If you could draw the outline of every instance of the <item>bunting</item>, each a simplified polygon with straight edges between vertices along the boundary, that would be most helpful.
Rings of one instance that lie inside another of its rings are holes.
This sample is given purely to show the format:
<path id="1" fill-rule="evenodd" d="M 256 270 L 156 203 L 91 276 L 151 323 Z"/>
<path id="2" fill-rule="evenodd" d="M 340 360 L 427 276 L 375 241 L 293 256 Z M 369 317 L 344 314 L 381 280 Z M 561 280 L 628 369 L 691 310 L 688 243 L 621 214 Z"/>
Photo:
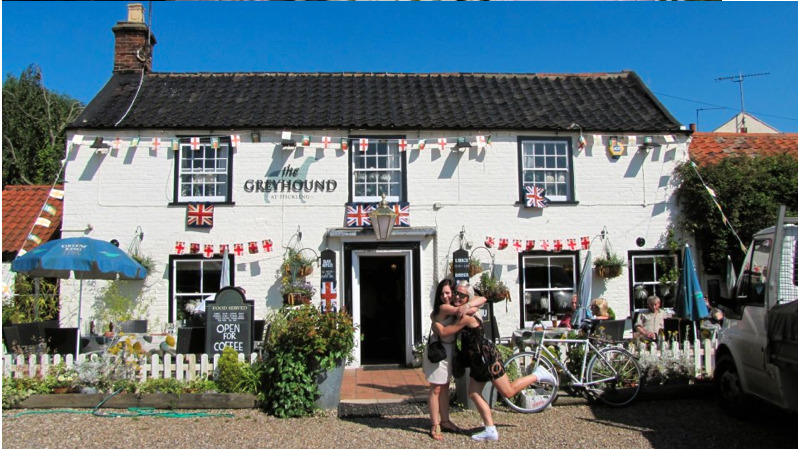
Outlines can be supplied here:
<path id="1" fill-rule="evenodd" d="M 250 254 L 257 254 L 258 252 L 258 246 L 256 241 L 250 241 L 248 244 L 248 249 Z"/>
<path id="2" fill-rule="evenodd" d="M 564 238 L 558 238 L 549 240 L 545 239 L 539 239 L 541 240 L 502 237 L 486 236 L 484 245 L 488 248 L 493 248 L 498 240 L 498 249 L 501 250 L 507 248 L 510 241 L 511 245 L 517 252 L 530 251 L 537 249 L 544 251 L 550 251 L 559 252 L 565 250 L 575 251 L 580 250 L 588 250 L 590 247 L 590 238 L 585 236 L 578 239 L 574 237 Z"/>
<path id="3" fill-rule="evenodd" d="M 48 227 L 51 225 L 51 221 L 48 219 L 42 217 L 38 217 L 36 221 L 34 226 L 39 226 Z"/>

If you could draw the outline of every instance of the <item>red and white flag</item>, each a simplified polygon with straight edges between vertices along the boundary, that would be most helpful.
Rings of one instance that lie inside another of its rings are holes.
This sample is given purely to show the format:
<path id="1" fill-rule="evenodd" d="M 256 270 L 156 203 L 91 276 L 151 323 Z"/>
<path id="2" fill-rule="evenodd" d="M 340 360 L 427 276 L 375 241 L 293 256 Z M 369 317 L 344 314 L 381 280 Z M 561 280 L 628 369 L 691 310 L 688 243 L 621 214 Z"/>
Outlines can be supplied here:
<path id="1" fill-rule="evenodd" d="M 121 147 L 122 143 L 121 138 L 118 137 L 117 136 L 113 142 L 112 147 L 115 150 L 119 150 Z"/>
<path id="2" fill-rule="evenodd" d="M 486 237 L 485 244 L 485 245 L 487 248 L 491 248 L 494 246 L 495 242 L 494 238 L 489 236 L 490 237 Z"/>
<path id="3" fill-rule="evenodd" d="M 426 145 L 426 141 L 422 139 L 423 140 L 419 140 L 418 145 L 418 149 L 420 150 L 424 150 Z"/>
<path id="4" fill-rule="evenodd" d="M 348 150 L 348 139 L 346 138 L 342 138 L 341 141 L 340 146 L 341 144 L 341 150 L 344 151 Z"/>
<path id="5" fill-rule="evenodd" d="M 549 251 L 550 249 L 550 245 L 548 241 L 549 240 L 543 240 L 541 244 L 541 249 L 545 251 Z"/>
<path id="6" fill-rule="evenodd" d="M 327 149 L 331 142 L 331 137 L 327 136 L 323 136 L 321 139 L 323 146 L 324 149 Z"/>
<path id="7" fill-rule="evenodd" d="M 500 238 L 499 242 L 498 247 L 499 250 L 503 250 L 507 248 L 509 243 L 507 238 Z"/>
<path id="8" fill-rule="evenodd" d="M 486 143 L 486 137 L 483 135 L 479 135 L 477 136 L 476 137 L 478 150 L 479 148 L 480 150 L 485 147 Z"/>
<path id="9" fill-rule="evenodd" d="M 581 238 L 581 248 L 584 250 L 588 250 L 590 247 L 590 240 L 588 236 L 585 236 Z"/>
<path id="10" fill-rule="evenodd" d="M 576 239 L 572 238 L 568 238 L 570 239 L 567 239 L 567 245 L 569 249 L 573 251 L 577 249 Z"/>
<path id="11" fill-rule="evenodd" d="M 563 245 L 561 239 L 556 239 L 555 238 L 553 247 L 555 252 L 559 252 L 562 251 L 563 247 Z"/>
<path id="12" fill-rule="evenodd" d="M 231 142 L 231 146 L 234 148 L 238 148 L 241 140 L 240 135 L 230 135 Z"/>
<path id="13" fill-rule="evenodd" d="M 178 255 L 182 255 L 184 252 L 186 248 L 185 245 L 185 243 L 180 241 L 177 241 L 175 245 L 175 253 Z"/>
<path id="14" fill-rule="evenodd" d="M 158 151 L 160 147 L 161 143 L 161 139 L 156 137 L 152 139 L 151 148 L 156 151 Z"/>
<path id="15" fill-rule="evenodd" d="M 190 254 L 198 254 L 200 251 L 200 244 L 198 243 L 190 243 Z"/>
<path id="16" fill-rule="evenodd" d="M 534 249 L 535 245 L 535 240 L 526 240 L 526 251 L 531 251 Z"/>
<path id="17" fill-rule="evenodd" d="M 212 257 L 215 251 L 214 250 L 214 245 L 212 244 L 205 244 L 204 246 L 203 253 L 206 258 L 208 258 Z"/>
<path id="18" fill-rule="evenodd" d="M 190 145 L 192 150 L 199 150 L 200 148 L 200 138 L 198 137 L 194 137 L 190 138 Z"/>
<path id="19" fill-rule="evenodd" d="M 441 151 L 445 150 L 445 148 L 447 144 L 447 139 L 445 138 L 439 138 L 438 141 L 439 146 Z"/>
<path id="20" fill-rule="evenodd" d="M 258 246 L 256 241 L 252 241 L 248 243 L 249 251 L 250 254 L 257 254 L 258 252 Z"/>
<path id="21" fill-rule="evenodd" d="M 405 152 L 407 147 L 407 141 L 404 139 L 399 139 L 398 142 L 398 146 L 399 152 Z"/>
<path id="22" fill-rule="evenodd" d="M 320 296 L 323 302 L 326 311 L 331 311 L 333 302 L 337 299 L 337 290 L 334 282 L 323 282 Z"/>
<path id="23" fill-rule="evenodd" d="M 273 247 L 273 244 L 271 240 L 269 239 L 262 241 L 262 247 L 265 253 L 266 252 L 271 252 Z"/>
<path id="24" fill-rule="evenodd" d="M 515 247 L 517 252 L 522 252 L 523 244 L 522 246 L 521 240 L 517 239 L 514 239 L 513 242 L 513 246 Z"/>
<path id="25" fill-rule="evenodd" d="M 234 248 L 233 251 L 237 256 L 242 256 L 244 253 L 243 243 L 234 243 L 233 248 Z"/>
<path id="26" fill-rule="evenodd" d="M 368 149 L 368 144 L 369 146 L 368 139 L 366 138 L 363 138 L 359 139 L 359 148 L 361 152 L 366 152 Z"/>
<path id="27" fill-rule="evenodd" d="M 220 244 L 218 253 L 222 255 L 224 255 L 226 251 L 227 252 L 229 253 L 229 245 L 227 244 Z"/>

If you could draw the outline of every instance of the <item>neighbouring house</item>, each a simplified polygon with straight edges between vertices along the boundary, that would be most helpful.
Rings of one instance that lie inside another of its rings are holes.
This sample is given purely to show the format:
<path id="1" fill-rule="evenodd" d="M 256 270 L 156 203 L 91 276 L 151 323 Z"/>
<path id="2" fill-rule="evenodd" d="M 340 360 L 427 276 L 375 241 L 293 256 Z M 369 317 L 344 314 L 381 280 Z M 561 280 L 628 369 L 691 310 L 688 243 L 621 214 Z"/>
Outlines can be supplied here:
<path id="1" fill-rule="evenodd" d="M 725 123 L 720 126 L 713 131 L 715 133 L 780 133 L 779 130 L 765 123 L 759 119 L 747 113 L 742 112 L 737 114 Z"/>
<path id="2" fill-rule="evenodd" d="M 750 156 L 762 155 L 773 156 L 781 154 L 790 154 L 798 156 L 798 133 L 725 133 L 715 132 L 709 133 L 697 132 L 692 135 L 692 139 L 689 145 L 690 158 L 697 163 L 714 163 L 719 161 L 724 157 L 744 154 Z"/>
<path id="3" fill-rule="evenodd" d="M 15 273 L 9 270 L 13 259 L 40 243 L 60 238 L 63 211 L 62 202 L 63 185 L 58 184 L 54 186 L 32 185 L 8 185 L 3 188 L 2 197 L 2 262 L 3 296 L 4 300 L 12 295 L 15 277 Z"/>
<path id="4" fill-rule="evenodd" d="M 161 73 L 152 71 L 154 36 L 144 23 L 131 18 L 117 24 L 114 68 L 109 81 L 68 129 L 64 227 L 72 230 L 92 222 L 91 237 L 130 243 L 156 262 L 145 293 L 153 299 L 148 315 L 153 322 L 183 324 L 186 305 L 219 290 L 226 247 L 232 284 L 244 287 L 259 319 L 294 298 L 283 294 L 311 283 L 313 305 L 347 309 L 359 327 L 356 364 L 413 362 L 412 348 L 428 331 L 436 283 L 449 274 L 454 251 L 463 248 L 510 288 L 510 300 L 492 305 L 493 317 L 501 336 L 551 318 L 578 286 L 588 248 L 594 260 L 609 248 L 626 262 L 621 276 L 604 279 L 588 267 L 594 297 L 605 297 L 621 320 L 645 305 L 632 294 L 637 284 L 653 292 L 664 269 L 680 259 L 666 250 L 667 229 L 675 213 L 673 168 L 687 158 L 688 131 L 668 112 L 634 72 L 571 74 L 430 73 Z M 315 260 L 313 272 L 282 269 L 286 257 L 294 252 Z M 393 228 L 387 238 L 378 238 L 374 230 L 384 230 L 377 209 L 384 196 Z M 76 306 L 75 281 L 62 282 L 62 307 L 74 311 Z M 84 298 L 91 296 L 91 286 L 84 286 Z"/>

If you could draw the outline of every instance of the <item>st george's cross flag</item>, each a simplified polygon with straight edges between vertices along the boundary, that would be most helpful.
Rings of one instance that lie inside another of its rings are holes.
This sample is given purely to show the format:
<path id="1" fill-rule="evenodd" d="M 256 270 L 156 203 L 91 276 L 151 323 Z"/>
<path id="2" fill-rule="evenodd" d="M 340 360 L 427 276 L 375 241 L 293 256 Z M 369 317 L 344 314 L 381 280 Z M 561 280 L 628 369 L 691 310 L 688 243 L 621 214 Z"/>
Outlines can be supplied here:
<path id="1" fill-rule="evenodd" d="M 262 240 L 262 247 L 265 253 L 266 252 L 271 252 L 273 247 L 273 244 L 271 240 L 269 239 L 265 239 L 267 240 Z"/>
<path id="2" fill-rule="evenodd" d="M 585 236 L 581 238 L 581 248 L 584 250 L 588 250 L 590 247 L 590 240 L 588 236 Z"/>
<path id="3" fill-rule="evenodd" d="M 185 248 L 185 243 L 181 241 L 177 241 L 175 245 L 175 254 L 180 255 L 184 254 L 186 247 Z"/>
<path id="4" fill-rule="evenodd" d="M 236 255 L 237 256 L 241 256 L 244 254 L 244 250 L 243 243 L 234 243 L 233 246 L 233 251 Z"/>
<path id="5" fill-rule="evenodd" d="M 526 240 L 526 251 L 532 251 L 535 247 L 535 240 Z"/>
<path id="6" fill-rule="evenodd" d="M 489 236 L 487 236 L 485 241 L 485 245 L 487 248 L 491 248 L 494 246 L 495 242 L 494 238 Z"/>
<path id="7" fill-rule="evenodd" d="M 499 241 L 498 248 L 499 250 L 503 250 L 507 248 L 509 244 L 508 239 L 506 238 L 500 238 Z"/>

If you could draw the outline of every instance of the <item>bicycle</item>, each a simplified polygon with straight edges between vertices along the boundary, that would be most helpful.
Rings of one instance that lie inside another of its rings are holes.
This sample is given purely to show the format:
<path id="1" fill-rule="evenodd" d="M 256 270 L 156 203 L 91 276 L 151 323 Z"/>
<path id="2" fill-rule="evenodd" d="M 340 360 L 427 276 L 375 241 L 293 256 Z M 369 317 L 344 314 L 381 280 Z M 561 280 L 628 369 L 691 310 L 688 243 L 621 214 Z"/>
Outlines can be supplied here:
<path id="1" fill-rule="evenodd" d="M 533 384 L 513 397 L 500 399 L 510 408 L 521 413 L 535 413 L 543 410 L 555 402 L 560 384 L 559 377 L 555 364 L 566 378 L 566 386 L 571 394 L 581 394 L 591 401 L 598 399 L 608 405 L 618 407 L 630 404 L 638 395 L 641 385 L 641 371 L 635 357 L 626 349 L 610 346 L 598 347 L 592 342 L 600 340 L 596 337 L 590 336 L 583 338 L 546 338 L 546 331 L 526 331 L 522 332 L 521 337 L 514 337 L 515 346 L 521 349 L 531 345 L 535 350 L 517 352 L 504 363 L 505 371 L 511 380 L 532 373 L 539 365 L 548 371 L 558 382 L 554 384 L 540 383 Z M 547 347 L 547 343 L 568 344 L 583 348 L 581 368 L 578 377 Z"/>

